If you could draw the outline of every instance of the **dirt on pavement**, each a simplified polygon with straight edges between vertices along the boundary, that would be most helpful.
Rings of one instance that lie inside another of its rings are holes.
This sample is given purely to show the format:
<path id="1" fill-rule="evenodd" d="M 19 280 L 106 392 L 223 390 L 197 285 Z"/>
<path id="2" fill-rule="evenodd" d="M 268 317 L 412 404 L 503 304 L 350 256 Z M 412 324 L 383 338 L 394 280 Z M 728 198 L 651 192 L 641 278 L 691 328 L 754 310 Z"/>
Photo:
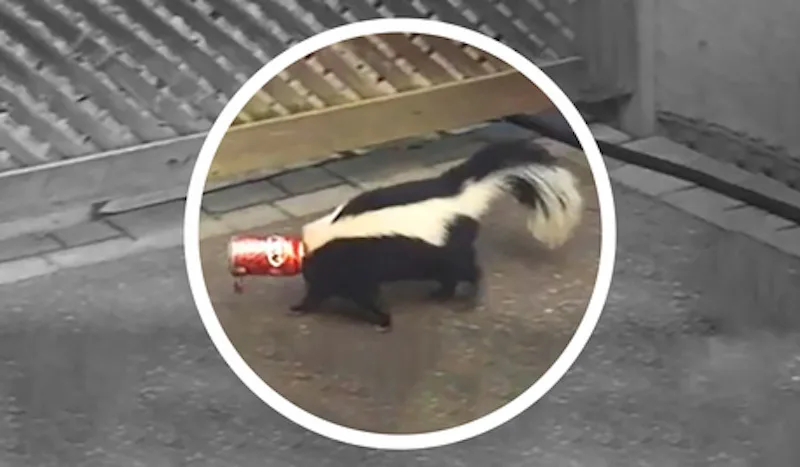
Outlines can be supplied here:
<path id="1" fill-rule="evenodd" d="M 485 277 L 483 296 L 477 308 L 466 310 L 461 302 L 438 304 L 424 300 L 432 285 L 400 284 L 384 288 L 383 296 L 394 323 L 391 333 L 378 333 L 369 325 L 343 313 L 323 311 L 300 317 L 287 315 L 288 307 L 300 299 L 303 292 L 302 278 L 248 277 L 243 295 L 234 294 L 226 260 L 227 235 L 201 241 L 201 253 L 208 292 L 226 334 L 249 366 L 271 387 L 298 406 L 329 421 L 352 428 L 381 433 L 419 433 L 454 427 L 495 411 L 530 387 L 557 359 L 581 322 L 595 285 L 600 249 L 600 219 L 595 189 L 588 184 L 583 188 L 588 207 L 578 234 L 560 250 L 546 252 L 525 231 L 524 210 L 510 201 L 499 203 L 486 220 L 477 246 Z M 242 233 L 297 233 L 306 219 L 295 219 Z"/>

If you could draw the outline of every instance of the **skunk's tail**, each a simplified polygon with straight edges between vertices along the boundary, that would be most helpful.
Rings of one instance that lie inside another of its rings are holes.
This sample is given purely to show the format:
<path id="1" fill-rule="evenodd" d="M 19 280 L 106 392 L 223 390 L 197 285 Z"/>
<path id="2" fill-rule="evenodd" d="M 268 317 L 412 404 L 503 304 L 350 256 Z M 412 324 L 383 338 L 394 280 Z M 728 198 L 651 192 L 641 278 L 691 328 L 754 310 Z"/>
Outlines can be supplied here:
<path id="1" fill-rule="evenodd" d="M 571 171 L 560 165 L 558 159 L 540 145 L 528 140 L 515 140 L 489 144 L 462 163 L 446 171 L 442 176 L 460 185 L 465 205 L 474 208 L 473 217 L 480 217 L 497 195 L 503 192 L 511 195 L 521 204 L 531 210 L 527 224 L 532 236 L 549 248 L 553 249 L 561 246 L 571 237 L 575 229 L 580 223 L 583 211 L 583 201 L 576 178 Z"/>

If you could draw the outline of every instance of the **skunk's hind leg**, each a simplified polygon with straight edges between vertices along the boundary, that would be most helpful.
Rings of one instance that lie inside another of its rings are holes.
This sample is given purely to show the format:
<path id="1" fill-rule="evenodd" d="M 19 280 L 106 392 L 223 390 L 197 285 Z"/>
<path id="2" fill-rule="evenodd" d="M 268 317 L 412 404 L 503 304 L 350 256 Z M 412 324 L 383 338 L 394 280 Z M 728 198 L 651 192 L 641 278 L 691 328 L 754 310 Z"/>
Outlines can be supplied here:
<path id="1" fill-rule="evenodd" d="M 466 298 L 473 302 L 477 300 L 481 294 L 483 279 L 483 274 L 482 270 L 473 254 L 473 256 L 469 261 L 465 261 L 460 270 L 461 274 L 460 279 L 468 285 L 468 291 Z"/>
<path id="2" fill-rule="evenodd" d="M 435 279 L 439 286 L 428 296 L 435 301 L 449 301 L 455 297 L 456 292 L 461 273 L 459 269 L 463 267 L 461 263 L 464 262 L 463 256 L 468 249 L 451 247 L 446 247 L 442 252 L 441 256 L 435 267 Z"/>
<path id="3" fill-rule="evenodd" d="M 450 300 L 455 298 L 457 287 L 460 282 L 466 282 L 469 287 L 469 292 L 466 298 L 476 298 L 479 294 L 482 277 L 482 272 L 477 262 L 476 253 L 474 247 L 471 246 L 448 253 L 446 261 L 441 262 L 442 266 L 438 280 L 439 287 L 430 295 L 432 299 L 440 301 Z"/>
<path id="4" fill-rule="evenodd" d="M 477 257 L 475 246 L 480 226 L 478 222 L 473 219 L 464 216 L 456 219 L 450 227 L 449 237 L 446 244 L 440 251 L 440 259 L 436 279 L 439 284 L 439 288 L 431 294 L 431 298 L 438 301 L 449 300 L 455 298 L 459 282 L 468 282 L 472 290 L 470 295 L 477 295 L 481 278 L 481 271 L 477 263 Z"/>
<path id="5" fill-rule="evenodd" d="M 449 301 L 455 297 L 457 286 L 457 280 L 449 273 L 444 273 L 438 280 L 438 287 L 428 296 L 435 301 Z"/>
<path id="6" fill-rule="evenodd" d="M 379 284 L 362 285 L 358 290 L 351 292 L 349 298 L 365 312 L 364 319 L 374 325 L 378 331 L 383 332 L 390 331 L 392 326 L 391 315 L 382 309 L 379 303 Z"/>

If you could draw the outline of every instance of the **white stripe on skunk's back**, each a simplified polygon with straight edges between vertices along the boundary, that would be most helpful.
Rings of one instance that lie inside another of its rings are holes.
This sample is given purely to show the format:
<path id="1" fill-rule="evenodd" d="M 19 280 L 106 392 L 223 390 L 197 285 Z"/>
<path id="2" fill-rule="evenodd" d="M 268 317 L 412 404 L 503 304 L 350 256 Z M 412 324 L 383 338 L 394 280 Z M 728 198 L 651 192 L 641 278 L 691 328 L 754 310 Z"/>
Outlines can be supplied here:
<path id="1" fill-rule="evenodd" d="M 532 186 L 538 194 L 537 206 L 533 207 L 526 224 L 532 236 L 549 248 L 557 248 L 569 239 L 582 218 L 583 202 L 576 178 L 568 169 L 560 166 L 537 164 L 501 170 L 477 182 L 468 183 L 460 193 L 451 197 L 433 198 L 412 204 L 393 206 L 342 218 L 331 223 L 347 204 L 340 205 L 331 213 L 305 225 L 302 232 L 308 254 L 336 239 L 355 238 L 376 238 L 390 236 L 400 236 L 422 240 L 434 246 L 444 246 L 447 240 L 448 226 L 457 216 L 465 216 L 480 221 L 497 197 L 510 190 L 509 177 L 521 179 Z"/>
<path id="2" fill-rule="evenodd" d="M 328 215 L 307 224 L 303 227 L 303 239 L 309 253 L 335 239 L 352 238 L 374 238 L 388 236 L 401 236 L 419 239 L 436 246 L 443 246 L 446 242 L 448 224 L 458 216 L 465 216 L 479 220 L 488 209 L 495 198 L 503 193 L 502 181 L 496 177 L 490 177 L 478 183 L 470 184 L 467 189 L 453 197 L 428 199 L 414 204 L 394 206 L 342 218 L 331 224 L 346 204 L 341 205 Z"/>

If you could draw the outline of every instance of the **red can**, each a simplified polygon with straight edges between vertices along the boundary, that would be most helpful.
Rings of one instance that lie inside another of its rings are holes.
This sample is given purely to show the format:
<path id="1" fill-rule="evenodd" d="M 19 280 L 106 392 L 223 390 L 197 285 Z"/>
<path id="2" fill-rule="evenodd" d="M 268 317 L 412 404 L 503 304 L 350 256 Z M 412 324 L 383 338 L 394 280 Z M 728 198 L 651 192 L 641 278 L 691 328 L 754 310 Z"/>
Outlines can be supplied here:
<path id="1" fill-rule="evenodd" d="M 232 275 L 238 279 L 235 285 L 236 291 L 241 291 L 241 278 L 250 275 L 285 276 L 294 276 L 301 272 L 305 250 L 302 240 L 294 237 L 278 235 L 263 236 L 245 235 L 238 235 L 231 238 L 228 245 L 228 254 L 229 268 Z"/>

